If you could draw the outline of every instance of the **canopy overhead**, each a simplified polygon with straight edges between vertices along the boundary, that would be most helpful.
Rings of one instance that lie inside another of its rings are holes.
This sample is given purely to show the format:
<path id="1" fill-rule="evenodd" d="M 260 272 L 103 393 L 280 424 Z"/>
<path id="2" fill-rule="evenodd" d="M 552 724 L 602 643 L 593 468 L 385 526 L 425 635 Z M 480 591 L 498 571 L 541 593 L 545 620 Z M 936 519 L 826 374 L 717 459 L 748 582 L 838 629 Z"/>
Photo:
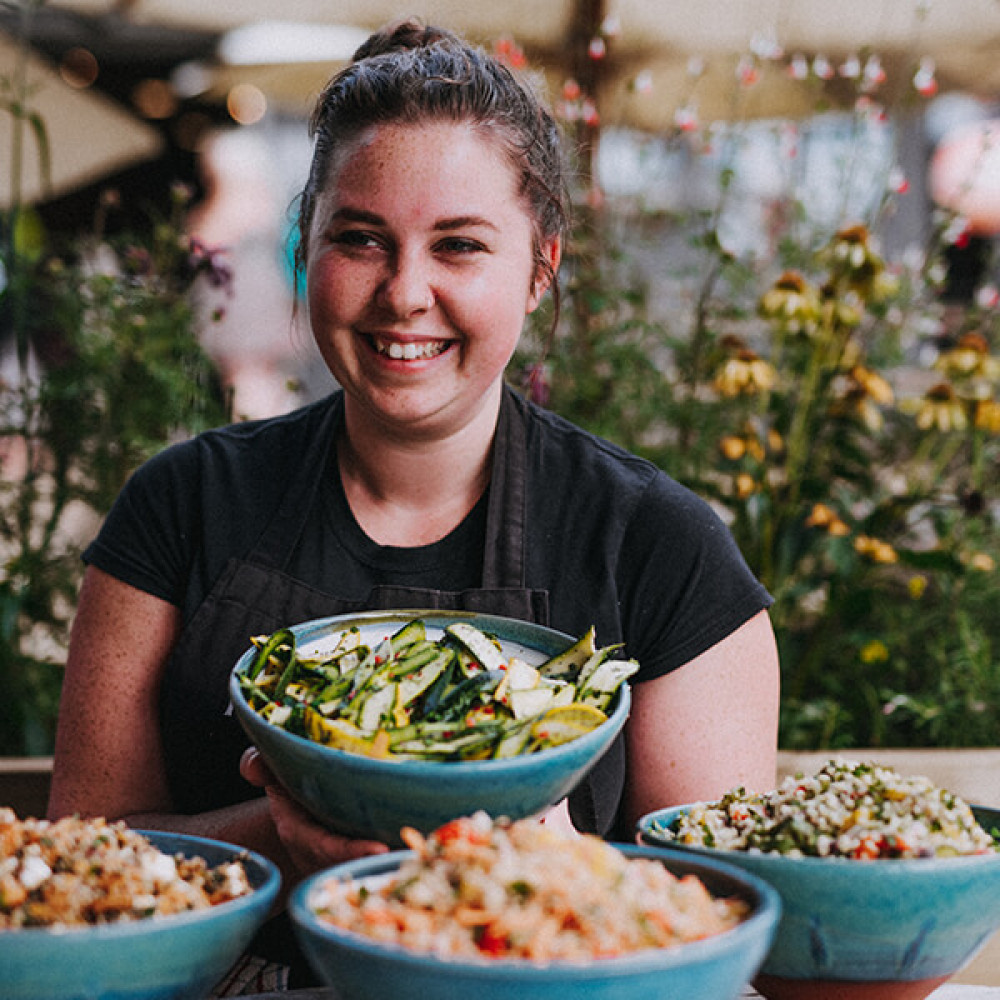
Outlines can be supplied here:
<path id="1" fill-rule="evenodd" d="M 786 58 L 800 52 L 807 60 L 823 55 L 837 68 L 851 55 L 878 54 L 896 92 L 911 81 L 921 59 L 932 60 L 934 85 L 941 89 L 959 89 L 992 101 L 1000 91 L 1000 3 L 996 0 L 755 0 L 500 0 L 476 4 L 463 0 L 427 0 L 403 7 L 397 0 L 287 0 L 277 8 L 272 0 L 207 3 L 195 0 L 56 0 L 48 6 L 94 15 L 121 14 L 134 22 L 224 33 L 240 26 L 271 20 L 372 30 L 411 11 L 426 21 L 445 25 L 484 45 L 508 36 L 524 49 L 531 63 L 547 70 L 553 80 L 586 73 L 593 78 L 603 109 L 616 119 L 647 128 L 663 128 L 686 100 L 696 103 L 702 119 L 806 113 L 816 107 L 817 80 L 789 80 Z M 238 80 L 256 81 L 273 98 L 291 107 L 306 107 L 338 61 L 334 58 L 307 61 L 264 56 L 253 65 L 222 66 L 215 85 L 221 87 Z M 783 50 L 785 65 L 767 65 L 753 86 L 736 95 L 734 81 L 741 55 Z M 586 65 L 589 39 L 603 35 L 607 51 L 596 67 Z M 701 59 L 704 71 L 691 76 L 691 58 Z"/>
<path id="2" fill-rule="evenodd" d="M 1000 95 L 1000 0 L 674 0 L 423 0 L 408 7 L 392 0 L 252 0 L 51 0 L 30 12 L 37 29 L 31 39 L 55 55 L 72 45 L 100 44 L 117 62 L 162 78 L 169 60 L 177 87 L 185 69 L 184 85 L 218 103 L 239 83 L 253 84 L 273 109 L 305 115 L 328 77 L 346 62 L 364 34 L 410 12 L 488 46 L 508 38 L 546 78 L 551 97 L 558 98 L 567 79 L 575 79 L 597 107 L 602 124 L 627 125 L 654 132 L 715 120 L 803 116 L 828 106 L 847 106 L 865 90 L 865 71 L 873 68 L 871 101 L 894 108 L 937 92 L 960 91 L 990 103 Z M 121 108 L 107 127 L 69 109 L 83 101 L 89 112 L 102 101 L 95 94 L 74 93 L 56 76 L 45 119 L 53 139 L 54 188 L 151 153 L 152 134 Z M 9 14 L 0 23 L 12 30 Z"/>
<path id="3" fill-rule="evenodd" d="M 74 88 L 55 69 L 35 53 L 21 50 L 15 41 L 0 32 L 0 63 L 6 73 L 23 71 L 28 94 L 24 116 L 19 120 L 0 103 L 0 208 L 9 208 L 15 199 L 26 204 L 59 195 L 122 168 L 154 158 L 163 148 L 163 138 L 153 127 L 94 90 Z"/>

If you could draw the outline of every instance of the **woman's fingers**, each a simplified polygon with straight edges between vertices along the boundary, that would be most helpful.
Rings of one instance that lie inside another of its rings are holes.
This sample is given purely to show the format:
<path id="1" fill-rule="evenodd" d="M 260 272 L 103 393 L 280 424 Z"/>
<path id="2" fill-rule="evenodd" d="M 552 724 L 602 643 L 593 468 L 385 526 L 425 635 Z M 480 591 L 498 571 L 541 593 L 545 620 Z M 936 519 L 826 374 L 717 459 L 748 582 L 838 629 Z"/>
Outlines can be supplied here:
<path id="1" fill-rule="evenodd" d="M 250 783 L 258 787 L 265 787 L 272 784 L 276 784 L 277 780 L 273 773 L 267 765 L 259 751 L 256 747 L 250 746 L 243 752 L 240 762 L 240 775 Z"/>
<path id="2" fill-rule="evenodd" d="M 267 765 L 256 747 L 250 746 L 243 754 L 240 761 L 240 772 L 243 778 L 257 787 L 265 788 L 275 827 L 285 849 L 300 872 L 305 875 L 337 863 L 387 851 L 387 845 L 378 841 L 348 838 L 330 832 L 290 796 Z"/>
<path id="3" fill-rule="evenodd" d="M 374 854 L 385 853 L 389 847 L 379 841 L 347 838 L 331 832 L 321 825 L 278 784 L 267 784 L 266 790 L 275 826 L 282 842 L 294 862 L 303 874 L 308 874 L 334 864 Z"/>

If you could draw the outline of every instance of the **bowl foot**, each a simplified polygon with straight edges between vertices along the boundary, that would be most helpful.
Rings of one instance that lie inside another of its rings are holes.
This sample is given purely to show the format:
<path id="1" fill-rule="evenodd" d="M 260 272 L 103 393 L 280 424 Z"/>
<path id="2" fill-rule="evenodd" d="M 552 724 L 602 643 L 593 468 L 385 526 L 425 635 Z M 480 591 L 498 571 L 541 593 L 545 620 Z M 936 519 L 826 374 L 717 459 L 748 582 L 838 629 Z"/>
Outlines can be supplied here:
<path id="1" fill-rule="evenodd" d="M 760 975 L 753 982 L 754 988 L 767 1000 L 922 1000 L 948 980 L 948 976 L 909 981 L 806 980 L 767 975 Z"/>

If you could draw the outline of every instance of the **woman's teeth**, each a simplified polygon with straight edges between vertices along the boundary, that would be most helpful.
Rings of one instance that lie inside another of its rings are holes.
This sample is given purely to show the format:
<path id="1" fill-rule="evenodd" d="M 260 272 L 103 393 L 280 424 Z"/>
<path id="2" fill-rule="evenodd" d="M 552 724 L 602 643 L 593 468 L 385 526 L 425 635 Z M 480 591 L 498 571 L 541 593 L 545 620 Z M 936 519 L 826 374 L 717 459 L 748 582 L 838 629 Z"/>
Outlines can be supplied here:
<path id="1" fill-rule="evenodd" d="M 401 360 L 413 360 L 431 358 L 441 354 L 448 346 L 448 341 L 405 342 L 383 342 L 375 339 L 374 344 L 377 352 L 392 359 Z"/>

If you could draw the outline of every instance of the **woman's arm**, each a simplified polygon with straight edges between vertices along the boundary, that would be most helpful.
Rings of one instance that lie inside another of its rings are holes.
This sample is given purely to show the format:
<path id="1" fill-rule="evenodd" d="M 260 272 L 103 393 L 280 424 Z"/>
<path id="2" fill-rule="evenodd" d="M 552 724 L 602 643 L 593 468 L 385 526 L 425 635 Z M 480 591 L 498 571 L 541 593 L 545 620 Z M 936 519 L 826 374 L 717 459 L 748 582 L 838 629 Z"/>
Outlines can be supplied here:
<path id="1" fill-rule="evenodd" d="M 77 813 L 117 818 L 131 813 L 168 811 L 170 806 L 158 727 L 158 695 L 163 667 L 180 630 L 179 609 L 92 567 L 86 570 L 73 627 L 61 697 L 55 752 L 55 764 L 49 811 L 53 816 Z"/>
<path id="2" fill-rule="evenodd" d="M 382 845 L 334 837 L 310 821 L 304 812 L 289 807 L 280 814 L 287 845 L 278 834 L 269 796 L 197 815 L 175 814 L 168 787 L 159 727 L 159 691 L 163 670 L 180 630 L 179 609 L 90 566 L 86 572 L 73 628 L 62 690 L 52 786 L 48 812 L 52 818 L 73 813 L 127 820 L 131 826 L 196 834 L 247 846 L 275 860 L 289 885 L 319 865 L 385 849 Z"/>
<path id="3" fill-rule="evenodd" d="M 758 791 L 769 791 L 776 783 L 778 714 L 780 681 L 778 655 L 769 616 L 763 610 L 729 636 L 683 666 L 661 677 L 633 686 L 633 704 L 626 730 L 628 761 L 625 806 L 630 825 L 644 814 L 661 807 L 717 798 L 739 784 Z"/>

